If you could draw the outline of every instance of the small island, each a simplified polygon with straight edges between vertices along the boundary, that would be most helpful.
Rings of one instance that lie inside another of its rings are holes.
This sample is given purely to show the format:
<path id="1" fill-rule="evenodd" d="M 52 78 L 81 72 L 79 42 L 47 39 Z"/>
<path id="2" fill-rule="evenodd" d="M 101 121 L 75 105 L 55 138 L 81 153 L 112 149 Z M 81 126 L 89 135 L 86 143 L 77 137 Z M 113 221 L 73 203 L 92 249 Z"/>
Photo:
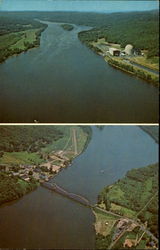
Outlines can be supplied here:
<path id="1" fill-rule="evenodd" d="M 61 24 L 61 27 L 65 30 L 70 31 L 74 29 L 74 26 L 70 24 Z"/>

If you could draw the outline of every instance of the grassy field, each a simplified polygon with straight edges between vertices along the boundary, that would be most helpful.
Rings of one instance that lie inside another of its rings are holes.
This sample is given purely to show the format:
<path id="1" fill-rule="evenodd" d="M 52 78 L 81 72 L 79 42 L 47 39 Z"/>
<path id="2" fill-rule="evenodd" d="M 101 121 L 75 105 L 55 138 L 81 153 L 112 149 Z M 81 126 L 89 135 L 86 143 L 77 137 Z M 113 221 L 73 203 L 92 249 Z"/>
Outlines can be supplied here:
<path id="1" fill-rule="evenodd" d="M 158 57 L 154 57 L 150 59 L 145 56 L 144 57 L 140 56 L 136 56 L 138 57 L 134 57 L 129 60 L 137 63 L 143 66 L 147 67 L 151 69 L 156 70 L 158 71 L 159 69 L 159 59 Z"/>
<path id="2" fill-rule="evenodd" d="M 134 218 L 136 214 L 136 212 L 128 208 L 118 205 L 114 203 L 111 203 L 111 210 L 116 213 L 117 211 L 129 218 Z"/>
<path id="3" fill-rule="evenodd" d="M 36 33 L 41 29 L 31 29 L 29 30 L 18 32 L 6 34 L 2 36 L 0 36 L 0 50 L 5 49 L 11 50 L 11 51 L 15 49 L 21 49 L 23 50 L 27 48 L 28 47 L 24 44 L 26 43 L 33 44 L 36 40 Z"/>
<path id="4" fill-rule="evenodd" d="M 39 164 L 43 162 L 42 158 L 41 160 L 39 156 L 39 155 L 35 153 L 21 152 L 4 152 L 3 156 L 0 159 L 0 164 L 12 164 L 10 165 L 15 164 Z"/>
<path id="5" fill-rule="evenodd" d="M 77 150 L 79 155 L 83 150 L 85 146 L 87 139 L 87 135 L 80 127 L 76 126 L 57 126 L 57 127 L 63 134 L 64 135 L 56 140 L 53 137 L 53 141 L 50 143 L 45 145 L 45 147 L 38 150 L 39 153 L 49 153 L 53 151 L 56 151 L 63 150 L 66 152 L 66 156 L 69 156 L 69 158 L 73 156 L 74 156 L 74 149 L 72 136 L 73 132 L 72 130 L 74 129 L 76 130 Z M 44 160 L 40 158 L 40 155 L 35 152 L 31 152 L 23 151 L 21 152 L 4 152 L 2 157 L 0 157 L 0 164 L 41 164 Z"/>
<path id="6" fill-rule="evenodd" d="M 21 40 L 22 36 L 22 32 L 15 32 L 17 33 L 12 33 L 6 34 L 2 36 L 0 36 L 0 50 L 3 50 L 9 48 L 13 45 L 17 43 L 17 42 Z"/>
<path id="7" fill-rule="evenodd" d="M 41 28 L 38 28 L 34 29 L 30 29 L 22 31 L 11 33 L 13 32 L 3 35 L 0 36 L 0 62 L 6 61 L 5 60 L 5 59 L 12 55 L 20 53 L 29 49 L 35 47 L 39 45 L 39 34 L 40 34 L 42 30 Z"/>
<path id="8" fill-rule="evenodd" d="M 71 130 L 75 129 L 76 130 L 77 148 L 78 154 L 82 152 L 85 146 L 87 139 L 87 135 L 80 127 L 76 126 L 58 126 L 58 129 L 63 132 L 64 136 L 58 140 L 51 143 L 47 145 L 46 146 L 46 147 L 42 149 L 42 153 L 43 152 L 49 153 L 53 151 L 63 150 L 68 151 L 72 151 L 74 150 L 72 141 L 72 137 L 73 131 Z"/>
<path id="9" fill-rule="evenodd" d="M 32 45 L 36 40 L 37 39 L 36 34 L 39 30 L 40 29 L 29 29 L 31 30 L 27 30 L 23 32 L 17 32 L 17 36 L 21 38 L 15 43 L 8 48 L 12 50 L 16 49 L 20 49 L 25 50 L 27 48 L 26 43 L 28 43 Z"/>
<path id="10" fill-rule="evenodd" d="M 110 215 L 108 215 L 97 209 L 94 209 L 93 212 L 95 216 L 96 219 L 95 224 L 95 229 L 97 234 L 101 234 L 101 235 L 105 236 L 109 235 L 117 220 L 117 217 Z"/>

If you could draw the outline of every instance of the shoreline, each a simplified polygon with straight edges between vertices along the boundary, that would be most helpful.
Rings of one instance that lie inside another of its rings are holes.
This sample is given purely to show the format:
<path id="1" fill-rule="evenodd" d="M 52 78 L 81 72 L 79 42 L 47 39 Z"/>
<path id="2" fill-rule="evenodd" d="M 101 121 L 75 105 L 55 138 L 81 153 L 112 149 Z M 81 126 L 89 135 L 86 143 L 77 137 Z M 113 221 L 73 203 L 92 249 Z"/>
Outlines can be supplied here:
<path id="1" fill-rule="evenodd" d="M 31 50 L 31 49 L 38 48 L 40 45 L 40 39 L 42 32 L 44 32 L 47 27 L 42 27 L 44 28 L 39 28 L 39 29 L 35 34 L 36 38 L 34 42 L 29 44 L 29 45 L 28 49 L 27 47 L 23 49 L 18 49 L 18 51 L 14 52 L 13 50 L 13 53 L 7 55 L 4 59 L 0 59 L 0 64 L 2 64 L 6 62 L 6 60 L 12 57 L 15 57 L 21 54 L 22 53 L 24 53 Z M 8 50 L 8 54 L 10 52 L 12 52 L 12 50 Z"/>
<path id="2" fill-rule="evenodd" d="M 132 67 L 133 71 L 128 70 L 125 68 L 123 67 L 128 66 L 122 61 L 123 62 L 118 62 L 112 58 L 105 56 L 104 58 L 100 52 L 96 52 L 95 50 L 95 53 L 103 57 L 104 59 L 104 61 L 108 63 L 111 66 L 128 74 L 143 80 L 148 83 L 156 87 L 157 89 L 159 86 L 159 76 L 153 73 L 151 73 L 148 71 L 144 69 L 142 69 L 137 66 L 131 65 L 127 65 L 131 67 Z M 151 77 L 155 77 L 155 81 L 153 78 Z M 120 65 L 115 65 L 118 64 Z M 140 63 L 139 65 L 141 66 Z"/>
<path id="3" fill-rule="evenodd" d="M 159 134 L 154 134 L 153 130 L 152 132 L 150 128 L 152 126 L 144 126 L 140 125 L 137 127 L 139 127 L 146 133 L 158 144 L 159 142 Z M 156 126 L 154 126 L 158 128 L 160 126 L 158 125 Z"/>
<path id="4" fill-rule="evenodd" d="M 102 57 L 103 57 L 104 61 L 110 65 L 111 66 L 126 73 L 143 80 L 148 83 L 156 87 L 157 89 L 159 86 L 159 75 L 156 74 L 151 72 L 147 71 L 147 69 L 143 69 L 137 66 L 124 63 L 123 61 L 119 62 L 115 59 L 117 58 L 112 56 L 103 55 L 103 51 L 101 51 L 98 47 L 94 46 L 90 41 L 90 43 L 86 42 L 81 39 L 81 35 L 83 31 L 78 33 L 78 37 L 81 43 L 83 44 L 91 50 L 96 54 Z M 126 69 L 126 67 L 130 68 L 130 70 L 128 69 Z M 140 64 L 139 64 L 139 66 L 144 66 Z"/>

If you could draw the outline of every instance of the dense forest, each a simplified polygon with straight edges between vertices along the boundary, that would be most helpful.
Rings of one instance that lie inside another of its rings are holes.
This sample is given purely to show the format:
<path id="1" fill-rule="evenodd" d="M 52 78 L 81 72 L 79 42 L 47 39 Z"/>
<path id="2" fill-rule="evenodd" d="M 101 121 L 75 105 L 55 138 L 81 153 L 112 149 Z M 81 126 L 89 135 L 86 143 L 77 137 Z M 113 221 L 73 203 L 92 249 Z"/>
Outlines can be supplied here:
<path id="1" fill-rule="evenodd" d="M 16 152 L 25 151 L 34 152 L 38 151 L 41 147 L 43 147 L 47 144 L 51 143 L 53 140 L 57 140 L 62 137 L 63 137 L 63 132 L 56 126 L 0 126 L 0 146 L 1 156 L 3 151 L 6 152 Z"/>
<path id="2" fill-rule="evenodd" d="M 37 183 L 33 180 L 30 182 L 26 182 L 22 180 L 17 177 L 10 177 L 7 173 L 1 172 L 0 173 L 0 205 L 4 204 L 3 203 L 15 200 L 21 197 L 25 194 L 33 190 L 37 187 Z"/>
<path id="3" fill-rule="evenodd" d="M 101 27 L 97 27 L 91 30 L 87 31 L 80 32 L 79 35 L 80 40 L 86 44 L 90 47 L 92 45 L 88 44 L 92 41 L 96 41 L 99 38 L 104 38 L 108 42 L 116 43 L 120 44 L 123 49 L 127 44 L 132 44 L 135 48 L 148 50 L 148 58 L 155 56 L 159 56 L 159 37 L 158 12 L 154 11 L 149 12 L 125 13 L 108 14 L 104 19 L 103 23 Z"/>
<path id="4" fill-rule="evenodd" d="M 49 144 L 60 139 L 64 136 L 66 132 L 65 127 L 67 126 L 51 126 L 46 125 L 42 126 L 0 126 L 0 158 L 3 154 L 3 152 L 22 152 L 20 151 L 36 152 L 40 149 L 46 146 L 46 144 Z M 83 131 L 87 134 L 87 139 L 85 147 L 87 147 L 88 144 L 91 138 L 92 132 L 91 127 L 89 126 L 80 126 Z"/>
<path id="5" fill-rule="evenodd" d="M 147 220 L 149 230 L 157 237 L 158 231 L 158 164 L 154 164 L 149 166 L 141 168 L 131 170 L 127 172 L 126 176 L 111 186 L 105 187 L 98 197 L 98 204 L 104 203 L 107 210 L 110 210 L 122 215 L 126 215 L 130 211 L 131 216 L 139 218 L 143 223 Z"/>

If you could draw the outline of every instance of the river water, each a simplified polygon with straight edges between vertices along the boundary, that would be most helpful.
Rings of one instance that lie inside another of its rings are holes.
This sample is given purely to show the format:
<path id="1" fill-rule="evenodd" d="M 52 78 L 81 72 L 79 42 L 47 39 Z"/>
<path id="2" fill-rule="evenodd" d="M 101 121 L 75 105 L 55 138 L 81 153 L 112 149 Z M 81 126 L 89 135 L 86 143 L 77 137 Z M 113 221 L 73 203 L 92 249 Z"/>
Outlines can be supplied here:
<path id="1" fill-rule="evenodd" d="M 30 193 L 19 200 L 10 204 L 0 208 L 0 247 L 20 248 L 24 247 L 29 248 L 79 249 L 94 248 L 95 238 L 95 234 L 93 225 L 94 221 L 94 217 L 90 209 L 49 190 L 40 187 L 35 191 Z M 120 178 L 124 176 L 129 169 L 141 167 L 158 161 L 158 146 L 151 137 L 138 127 L 134 126 L 106 126 L 101 130 L 96 127 L 92 127 L 93 132 L 91 140 L 85 151 L 73 161 L 72 165 L 62 171 L 52 180 L 65 189 L 74 193 L 79 194 L 85 197 L 93 204 L 96 202 L 97 196 L 101 189 L 105 186 L 113 183 Z"/>
<path id="2" fill-rule="evenodd" d="M 84 30 L 88 29 L 88 27 L 74 25 L 74 29 L 70 31 L 63 30 L 60 24 L 47 22 L 48 27 L 42 34 L 40 47 L 32 49 L 25 53 L 10 58 L 4 63 L 0 65 L 0 122 L 32 122 L 35 120 L 42 122 L 107 122 L 115 123 L 120 122 L 157 122 L 158 118 L 158 90 L 153 86 L 139 79 L 127 74 L 108 65 L 103 58 L 97 55 L 80 42 L 77 36 L 78 32 Z"/>

